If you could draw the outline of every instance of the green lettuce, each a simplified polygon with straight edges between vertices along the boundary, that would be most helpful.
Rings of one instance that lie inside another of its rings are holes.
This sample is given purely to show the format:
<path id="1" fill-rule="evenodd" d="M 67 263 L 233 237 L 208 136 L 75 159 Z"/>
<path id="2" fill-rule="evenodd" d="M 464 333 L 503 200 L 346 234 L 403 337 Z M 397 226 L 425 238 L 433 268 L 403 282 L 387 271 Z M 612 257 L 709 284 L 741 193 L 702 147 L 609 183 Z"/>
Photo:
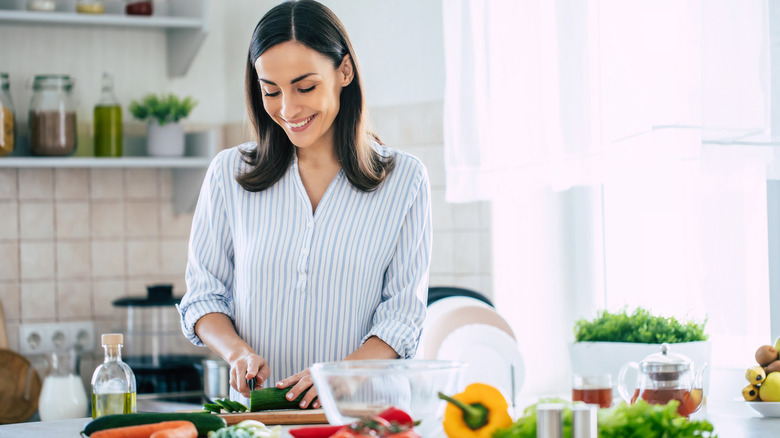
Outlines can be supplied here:
<path id="1" fill-rule="evenodd" d="M 713 425 L 708 420 L 690 420 L 677 414 L 678 401 L 672 401 L 665 405 L 650 405 L 643 400 L 639 400 L 636 404 L 629 405 L 624 403 L 605 409 L 598 409 L 598 426 L 599 438 L 716 438 Z M 540 399 L 539 403 L 525 409 L 522 416 L 507 429 L 498 430 L 493 434 L 493 438 L 536 438 L 536 413 L 537 405 L 543 403 L 560 403 L 564 405 L 563 416 L 563 438 L 572 438 L 572 403 L 559 399 Z"/>

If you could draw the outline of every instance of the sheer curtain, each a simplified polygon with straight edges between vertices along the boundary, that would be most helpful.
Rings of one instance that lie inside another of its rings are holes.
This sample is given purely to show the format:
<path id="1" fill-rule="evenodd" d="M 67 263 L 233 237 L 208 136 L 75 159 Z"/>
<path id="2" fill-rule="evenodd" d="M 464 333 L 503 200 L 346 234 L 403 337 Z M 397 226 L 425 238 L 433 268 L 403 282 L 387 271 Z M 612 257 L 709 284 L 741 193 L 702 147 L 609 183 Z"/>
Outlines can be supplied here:
<path id="1" fill-rule="evenodd" d="M 445 155 L 448 202 L 493 201 L 494 294 L 498 307 L 520 334 L 522 350 L 544 353 L 526 356 L 529 372 L 542 376 L 550 361 L 568 370 L 566 344 L 572 340 L 572 322 L 579 317 L 590 317 L 595 309 L 643 306 L 668 316 L 707 318 L 715 366 L 741 368 L 757 346 L 770 340 L 766 183 L 774 167 L 770 119 L 771 90 L 769 0 L 657 0 L 444 0 L 445 64 Z M 569 383 L 544 377 L 525 386 L 531 392 L 565 390 Z M 572 187 L 584 187 L 577 202 L 571 203 Z"/>

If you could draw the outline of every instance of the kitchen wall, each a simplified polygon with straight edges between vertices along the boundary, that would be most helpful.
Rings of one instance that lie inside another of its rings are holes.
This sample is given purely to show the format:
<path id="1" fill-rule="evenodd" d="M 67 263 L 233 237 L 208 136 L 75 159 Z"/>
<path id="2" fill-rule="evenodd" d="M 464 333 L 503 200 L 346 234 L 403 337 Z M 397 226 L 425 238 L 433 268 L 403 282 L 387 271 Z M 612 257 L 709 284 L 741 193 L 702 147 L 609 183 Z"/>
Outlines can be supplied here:
<path id="1" fill-rule="evenodd" d="M 0 300 L 4 306 L 12 348 L 16 348 L 19 323 L 94 320 L 99 333 L 121 326 L 123 314 L 110 306 L 113 300 L 123 295 L 142 295 L 147 283 L 173 282 L 179 295 L 184 292 L 183 276 L 191 214 L 173 214 L 170 169 L 30 169 L 0 168 Z M 465 286 L 492 295 L 490 207 L 482 203 L 451 205 L 444 202 L 444 170 L 442 128 L 442 102 L 444 78 L 440 1 L 333 0 L 324 2 L 342 18 L 357 50 L 375 129 L 385 143 L 416 155 L 427 165 L 432 187 L 434 238 L 431 285 Z M 91 121 L 91 108 L 99 94 L 99 76 L 106 70 L 115 73 L 117 97 L 125 104 L 149 91 L 193 95 L 200 103 L 188 120 L 190 126 L 225 127 L 220 147 L 230 147 L 250 137 L 244 124 L 243 73 L 247 41 L 257 21 L 277 1 L 209 1 L 208 36 L 184 78 L 167 77 L 164 33 L 150 30 L 67 27 L 40 25 L 0 25 L 0 71 L 9 72 L 18 119 L 25 120 L 30 94 L 28 83 L 34 74 L 60 72 L 72 74 L 77 80 L 80 121 Z"/>

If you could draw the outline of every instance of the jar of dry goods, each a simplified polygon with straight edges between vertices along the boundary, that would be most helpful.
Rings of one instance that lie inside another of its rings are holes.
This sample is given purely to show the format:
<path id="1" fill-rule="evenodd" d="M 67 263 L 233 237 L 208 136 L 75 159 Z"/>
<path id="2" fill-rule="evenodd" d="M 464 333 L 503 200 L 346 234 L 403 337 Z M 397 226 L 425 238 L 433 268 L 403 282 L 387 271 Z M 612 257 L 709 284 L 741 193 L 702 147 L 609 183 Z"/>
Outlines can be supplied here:
<path id="1" fill-rule="evenodd" d="M 76 111 L 72 93 L 73 83 L 70 77 L 66 75 L 37 75 L 34 80 L 29 116 L 30 144 L 33 155 L 43 156 L 62 156 L 72 154 L 76 147 Z"/>
<path id="2" fill-rule="evenodd" d="M 105 12 L 105 9 L 103 0 L 77 0 L 76 5 L 76 11 L 79 13 L 102 14 Z"/>
<path id="3" fill-rule="evenodd" d="M 9 154 L 13 151 L 15 140 L 15 113 L 9 90 L 9 75 L 6 73 L 0 73 L 0 156 L 4 156 Z"/>

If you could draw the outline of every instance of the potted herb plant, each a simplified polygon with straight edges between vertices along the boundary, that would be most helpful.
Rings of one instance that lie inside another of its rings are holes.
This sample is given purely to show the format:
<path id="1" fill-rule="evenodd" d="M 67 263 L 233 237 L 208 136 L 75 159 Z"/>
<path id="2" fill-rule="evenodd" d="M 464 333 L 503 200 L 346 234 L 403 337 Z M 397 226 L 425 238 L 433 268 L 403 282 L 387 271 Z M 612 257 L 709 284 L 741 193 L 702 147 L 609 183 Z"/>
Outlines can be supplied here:
<path id="1" fill-rule="evenodd" d="M 181 99 L 173 94 L 161 95 L 147 94 L 138 101 L 132 101 L 129 107 L 131 114 L 137 119 L 147 122 L 147 153 L 151 156 L 184 156 L 184 131 L 181 120 L 187 117 L 198 103 L 190 97 Z"/>
<path id="2" fill-rule="evenodd" d="M 650 355 L 661 351 L 661 344 L 666 343 L 670 344 L 670 352 L 684 355 L 692 360 L 696 369 L 711 363 L 711 345 L 705 330 L 706 322 L 680 321 L 673 317 L 664 317 L 651 314 L 647 309 L 638 308 L 629 314 L 626 310 L 614 313 L 601 310 L 593 320 L 580 319 L 574 325 L 575 341 L 571 346 L 570 351 L 573 373 L 581 375 L 594 375 L 611 374 L 613 381 L 613 394 L 617 395 L 617 377 L 622 366 L 629 362 L 638 362 Z M 710 366 L 704 372 L 704 385 L 706 393 L 708 387 Z M 628 375 L 626 384 L 630 388 L 633 383 L 633 375 Z"/>

